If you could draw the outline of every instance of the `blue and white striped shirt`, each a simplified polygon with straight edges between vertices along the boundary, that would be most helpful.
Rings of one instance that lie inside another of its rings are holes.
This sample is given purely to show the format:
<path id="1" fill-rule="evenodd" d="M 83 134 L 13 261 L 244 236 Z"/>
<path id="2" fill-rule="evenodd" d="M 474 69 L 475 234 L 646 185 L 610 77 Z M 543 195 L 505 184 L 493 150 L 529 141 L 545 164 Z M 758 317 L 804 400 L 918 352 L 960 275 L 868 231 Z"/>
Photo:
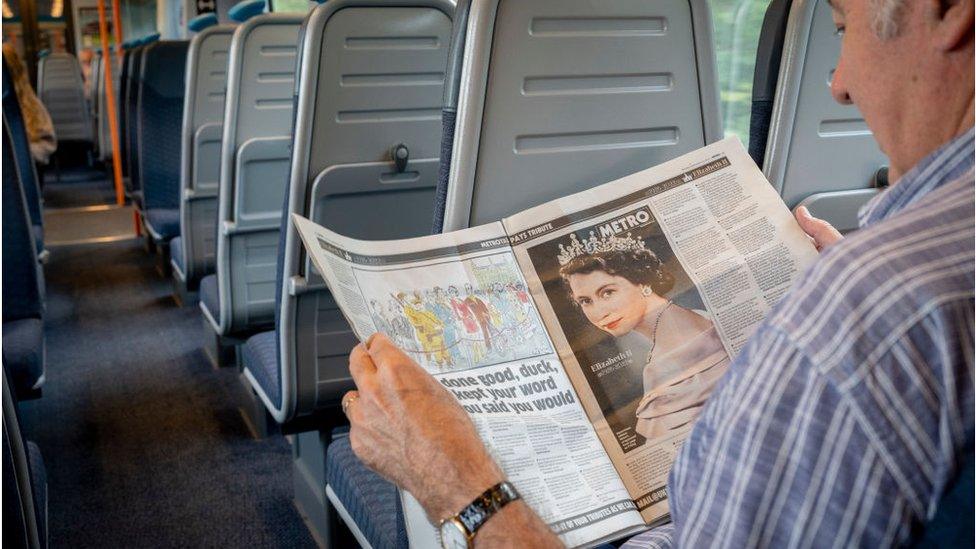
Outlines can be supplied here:
<path id="1" fill-rule="evenodd" d="M 676 459 L 668 485 L 673 523 L 630 539 L 623 547 L 890 547 L 910 542 L 914 531 L 933 516 L 938 501 L 974 443 L 974 134 L 972 129 L 927 157 L 895 184 L 864 207 L 859 215 L 862 229 L 827 249 L 760 327 L 721 380 Z"/>

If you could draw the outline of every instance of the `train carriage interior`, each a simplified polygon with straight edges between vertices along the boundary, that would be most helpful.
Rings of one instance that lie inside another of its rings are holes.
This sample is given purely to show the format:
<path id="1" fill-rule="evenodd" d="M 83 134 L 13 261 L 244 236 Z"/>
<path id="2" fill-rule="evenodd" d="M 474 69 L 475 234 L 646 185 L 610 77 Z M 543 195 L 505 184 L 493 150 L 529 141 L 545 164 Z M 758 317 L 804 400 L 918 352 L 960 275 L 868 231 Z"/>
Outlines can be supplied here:
<path id="1" fill-rule="evenodd" d="M 858 209 L 888 186 L 888 162 L 856 106 L 835 103 L 829 86 L 842 41 L 825 0 L 3 0 L 3 542 L 13 547 L 426 547 L 439 543 L 407 530 L 408 514 L 395 485 L 371 470 L 353 452 L 342 398 L 353 386 L 348 357 L 359 341 L 291 221 L 296 214 L 357 240 L 392 240 L 467 229 L 638 172 L 729 137 L 737 137 L 788 208 L 803 206 L 847 235 L 858 230 Z M 969 462 L 968 520 L 972 536 L 972 466 Z"/>

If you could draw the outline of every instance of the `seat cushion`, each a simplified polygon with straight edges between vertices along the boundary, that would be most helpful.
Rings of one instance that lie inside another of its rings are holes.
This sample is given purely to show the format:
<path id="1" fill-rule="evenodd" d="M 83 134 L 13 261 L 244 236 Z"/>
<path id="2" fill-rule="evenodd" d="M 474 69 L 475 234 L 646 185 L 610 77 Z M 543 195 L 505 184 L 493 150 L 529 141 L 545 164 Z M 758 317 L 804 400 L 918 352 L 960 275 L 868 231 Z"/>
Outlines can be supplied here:
<path id="1" fill-rule="evenodd" d="M 280 371 L 277 360 L 275 331 L 269 331 L 254 335 L 248 339 L 244 346 L 242 356 L 244 367 L 249 371 L 276 408 L 281 408 L 281 394 Z"/>
<path id="2" fill-rule="evenodd" d="M 395 486 L 367 468 L 352 452 L 348 436 L 344 436 L 333 441 L 328 447 L 326 462 L 326 481 L 343 505 L 359 529 L 373 547 L 408 548 L 406 530 L 399 495 Z"/>
<path id="3" fill-rule="evenodd" d="M 16 393 L 22 398 L 36 388 L 44 372 L 43 354 L 43 321 L 38 318 L 24 318 L 26 319 L 4 321 L 2 325 L 2 351 L 3 363 L 9 374 L 11 383 Z"/>
<path id="4" fill-rule="evenodd" d="M 152 231 L 156 233 L 164 241 L 168 241 L 176 236 L 180 234 L 180 213 L 178 208 L 154 208 L 146 211 L 146 220 Z"/>
<path id="5" fill-rule="evenodd" d="M 170 256 L 172 260 L 177 266 L 181 272 L 185 273 L 185 268 L 183 259 L 182 242 L 182 236 L 177 236 L 170 241 Z"/>
<path id="6" fill-rule="evenodd" d="M 199 287 L 199 301 L 201 305 L 205 307 L 213 319 L 219 323 L 220 319 L 220 304 L 217 278 L 216 274 L 212 274 L 206 276 L 201 279 Z"/>

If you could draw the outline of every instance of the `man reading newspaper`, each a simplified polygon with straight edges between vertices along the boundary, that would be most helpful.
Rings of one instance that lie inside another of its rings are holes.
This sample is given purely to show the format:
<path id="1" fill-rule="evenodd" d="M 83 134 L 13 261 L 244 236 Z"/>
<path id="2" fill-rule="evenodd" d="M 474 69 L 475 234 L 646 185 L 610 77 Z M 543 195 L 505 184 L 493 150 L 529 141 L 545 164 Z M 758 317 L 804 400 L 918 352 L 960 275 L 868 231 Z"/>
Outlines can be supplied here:
<path id="1" fill-rule="evenodd" d="M 861 210 L 861 230 L 843 240 L 830 227 L 800 210 L 796 219 L 824 252 L 757 330 L 719 382 L 675 462 L 668 487 L 672 523 L 637 536 L 634 546 L 893 546 L 912 542 L 937 510 L 940 497 L 972 455 L 974 438 L 973 343 L 974 339 L 973 0 L 833 0 L 834 18 L 844 43 L 831 86 L 838 102 L 856 102 L 890 162 L 892 186 Z M 489 455 L 465 412 L 442 386 L 384 336 L 375 336 L 352 352 L 349 368 L 358 388 L 344 397 L 353 450 L 366 464 L 411 492 L 434 520 L 449 518 L 506 477 Z M 561 543 L 521 499 L 504 505 L 478 529 L 472 543 L 480 547 L 555 547 Z"/>

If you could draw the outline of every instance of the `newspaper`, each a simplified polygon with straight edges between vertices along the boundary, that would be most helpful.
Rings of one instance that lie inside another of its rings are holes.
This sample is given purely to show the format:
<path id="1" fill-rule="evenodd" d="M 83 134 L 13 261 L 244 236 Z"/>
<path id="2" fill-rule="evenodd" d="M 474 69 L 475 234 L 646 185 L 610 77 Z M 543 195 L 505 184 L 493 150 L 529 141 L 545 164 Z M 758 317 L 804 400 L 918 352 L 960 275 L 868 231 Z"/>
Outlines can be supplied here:
<path id="1" fill-rule="evenodd" d="M 468 412 L 488 449 L 526 501 L 568 546 L 588 546 L 629 535 L 668 518 L 666 480 L 675 455 L 714 386 L 758 324 L 816 256 L 816 250 L 736 138 L 730 138 L 631 176 L 518 213 L 499 222 L 446 234 L 398 241 L 368 242 L 345 238 L 296 215 L 293 220 L 311 258 L 360 340 L 382 331 L 435 377 Z M 413 524 L 411 533 L 426 526 Z"/>

